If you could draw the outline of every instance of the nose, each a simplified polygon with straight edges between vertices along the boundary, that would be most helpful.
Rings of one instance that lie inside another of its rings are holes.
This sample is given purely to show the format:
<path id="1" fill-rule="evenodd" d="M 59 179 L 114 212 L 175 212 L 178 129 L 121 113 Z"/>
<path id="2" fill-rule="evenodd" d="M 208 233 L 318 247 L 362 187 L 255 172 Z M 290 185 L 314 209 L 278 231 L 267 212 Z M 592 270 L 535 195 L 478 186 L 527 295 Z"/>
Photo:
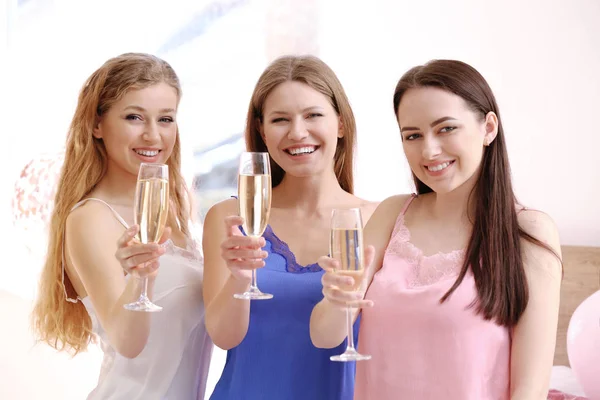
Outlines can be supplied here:
<path id="1" fill-rule="evenodd" d="M 155 142 L 159 141 L 160 137 L 160 132 L 158 124 L 154 121 L 149 121 L 145 126 L 143 135 L 143 139 L 148 142 Z"/>
<path id="2" fill-rule="evenodd" d="M 308 133 L 305 122 L 303 118 L 295 118 L 292 122 L 288 135 L 288 139 L 297 141 L 301 140 L 307 137 Z"/>
<path id="3" fill-rule="evenodd" d="M 441 147 L 439 142 L 436 137 L 426 136 L 423 142 L 422 155 L 423 159 L 428 160 L 432 160 L 438 157 L 441 153 Z"/>

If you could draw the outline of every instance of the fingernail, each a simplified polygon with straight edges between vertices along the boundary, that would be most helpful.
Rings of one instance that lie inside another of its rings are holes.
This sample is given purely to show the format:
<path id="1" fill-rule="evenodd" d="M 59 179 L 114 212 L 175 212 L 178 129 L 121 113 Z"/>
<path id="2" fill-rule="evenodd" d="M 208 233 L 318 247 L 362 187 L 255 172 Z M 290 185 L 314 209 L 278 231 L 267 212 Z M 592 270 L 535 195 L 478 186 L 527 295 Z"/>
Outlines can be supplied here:
<path id="1" fill-rule="evenodd" d="M 261 254 L 261 256 L 265 258 L 268 257 L 268 253 L 266 251 L 262 251 Z"/>

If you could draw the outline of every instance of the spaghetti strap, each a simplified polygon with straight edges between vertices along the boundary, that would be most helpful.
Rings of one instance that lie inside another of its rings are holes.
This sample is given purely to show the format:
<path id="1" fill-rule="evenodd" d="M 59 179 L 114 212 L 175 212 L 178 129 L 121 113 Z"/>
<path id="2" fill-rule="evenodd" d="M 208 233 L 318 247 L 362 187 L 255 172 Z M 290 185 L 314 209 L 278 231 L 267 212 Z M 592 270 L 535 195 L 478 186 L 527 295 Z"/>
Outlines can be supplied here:
<path id="1" fill-rule="evenodd" d="M 396 219 L 392 232 L 391 236 L 394 237 L 398 232 L 400 230 L 404 223 L 404 217 L 407 210 L 409 206 L 417 195 L 413 193 L 403 204 L 401 209 L 396 218 Z"/>
<path id="2" fill-rule="evenodd" d="M 109 208 L 117 220 L 127 229 L 129 228 L 128 224 L 125 221 L 118 213 L 115 209 L 106 202 L 100 199 L 96 198 L 87 198 L 83 200 L 74 205 L 72 209 L 71 208 L 71 212 L 78 208 L 84 204 L 88 201 L 94 201 L 99 202 L 103 204 Z"/>
<path id="3" fill-rule="evenodd" d="M 125 229 L 129 228 L 128 224 L 125 221 L 118 213 L 115 209 L 106 202 L 100 199 L 96 198 L 86 198 L 77 203 L 71 208 L 71 212 L 78 208 L 84 204 L 89 201 L 94 201 L 102 203 L 110 209 L 116 219 L 123 225 Z M 66 234 L 66 228 L 63 233 L 62 256 L 62 283 L 66 301 L 73 303 L 77 303 L 77 302 L 82 300 L 79 296 L 75 299 L 69 297 L 66 290 L 65 281 L 65 266 L 66 262 L 64 246 Z"/>
<path id="4" fill-rule="evenodd" d="M 400 215 L 405 215 L 406 212 L 408 208 L 412 202 L 417 196 L 417 194 L 412 193 L 410 197 L 406 200 L 400 212 Z"/>

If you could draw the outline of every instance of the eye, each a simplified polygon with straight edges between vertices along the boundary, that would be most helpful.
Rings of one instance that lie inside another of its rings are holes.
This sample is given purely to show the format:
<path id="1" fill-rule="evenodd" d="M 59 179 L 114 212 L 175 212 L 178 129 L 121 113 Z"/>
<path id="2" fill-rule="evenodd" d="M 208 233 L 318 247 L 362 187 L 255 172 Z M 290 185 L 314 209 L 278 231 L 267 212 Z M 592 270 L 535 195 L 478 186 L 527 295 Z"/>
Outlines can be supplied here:
<path id="1" fill-rule="evenodd" d="M 141 116 L 134 114 L 130 114 L 125 117 L 126 120 L 133 120 L 131 121 L 138 120 L 142 120 Z"/>
<path id="2" fill-rule="evenodd" d="M 159 120 L 160 122 L 173 123 L 174 121 L 175 120 L 171 117 L 163 117 Z"/>
<path id="3" fill-rule="evenodd" d="M 447 133 L 451 132 L 456 129 L 458 129 L 454 126 L 447 126 L 449 127 L 445 127 L 441 129 L 440 130 L 441 133 Z"/>
<path id="4" fill-rule="evenodd" d="M 271 121 L 271 123 L 277 123 L 281 122 L 286 121 L 286 119 L 281 117 L 277 118 L 276 118 Z"/>
<path id="5" fill-rule="evenodd" d="M 405 136 L 405 140 L 414 140 L 422 136 L 420 135 L 422 134 L 415 133 L 413 134 L 411 134 L 407 136 Z"/>
<path id="6" fill-rule="evenodd" d="M 310 113 L 308 116 L 308 118 L 322 117 L 324 115 L 320 113 Z"/>

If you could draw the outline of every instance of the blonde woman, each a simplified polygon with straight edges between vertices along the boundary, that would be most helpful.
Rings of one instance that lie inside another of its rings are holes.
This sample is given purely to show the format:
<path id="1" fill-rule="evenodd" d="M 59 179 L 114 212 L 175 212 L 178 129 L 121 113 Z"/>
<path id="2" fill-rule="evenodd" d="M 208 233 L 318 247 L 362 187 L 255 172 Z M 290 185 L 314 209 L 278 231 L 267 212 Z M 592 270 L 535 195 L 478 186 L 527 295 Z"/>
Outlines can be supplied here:
<path id="1" fill-rule="evenodd" d="M 152 55 L 128 53 L 109 60 L 90 76 L 82 89 L 67 139 L 65 160 L 57 192 L 52 218 L 47 259 L 41 278 L 39 297 L 33 313 L 34 326 L 41 340 L 60 350 L 84 351 L 92 339 L 98 338 L 105 354 L 98 384 L 87 399 L 203 399 L 212 345 L 205 331 L 202 295 L 203 261 L 191 237 L 187 224 L 189 220 L 189 202 L 180 169 L 180 144 L 176 116 L 181 93 L 178 77 L 168 63 Z M 166 163 L 169 167 L 171 202 L 167 229 L 160 245 L 139 245 L 133 238 L 138 229 L 133 220 L 133 203 L 138 170 L 142 162 Z M 141 292 L 141 277 L 148 276 L 148 296 L 164 309 L 159 314 L 124 310 L 123 305 L 135 301 Z"/>

